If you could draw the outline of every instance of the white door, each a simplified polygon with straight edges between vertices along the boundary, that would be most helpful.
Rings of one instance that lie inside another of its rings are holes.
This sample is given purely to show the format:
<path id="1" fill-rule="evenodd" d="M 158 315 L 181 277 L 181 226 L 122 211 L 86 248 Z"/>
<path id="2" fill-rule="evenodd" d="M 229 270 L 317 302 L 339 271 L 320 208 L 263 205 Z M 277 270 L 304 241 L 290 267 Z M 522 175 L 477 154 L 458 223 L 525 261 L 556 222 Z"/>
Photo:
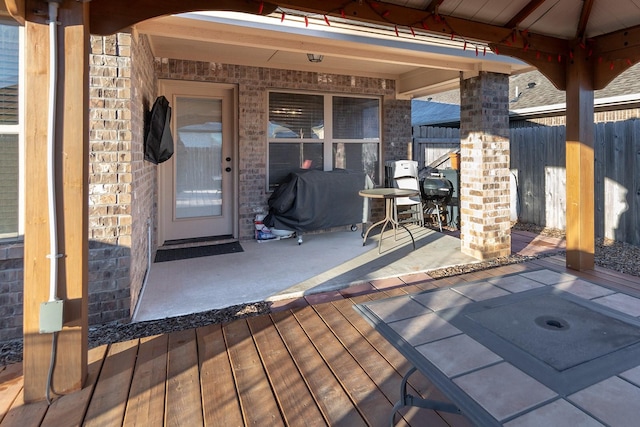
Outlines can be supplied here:
<path id="1" fill-rule="evenodd" d="M 235 168 L 236 162 L 234 150 L 236 130 L 235 103 L 235 86 L 196 82 L 168 81 L 159 81 L 160 93 L 169 100 L 172 111 L 172 133 L 174 141 L 174 154 L 171 159 L 159 165 L 159 243 L 163 245 L 166 241 L 209 237 L 237 237 L 235 214 Z"/>

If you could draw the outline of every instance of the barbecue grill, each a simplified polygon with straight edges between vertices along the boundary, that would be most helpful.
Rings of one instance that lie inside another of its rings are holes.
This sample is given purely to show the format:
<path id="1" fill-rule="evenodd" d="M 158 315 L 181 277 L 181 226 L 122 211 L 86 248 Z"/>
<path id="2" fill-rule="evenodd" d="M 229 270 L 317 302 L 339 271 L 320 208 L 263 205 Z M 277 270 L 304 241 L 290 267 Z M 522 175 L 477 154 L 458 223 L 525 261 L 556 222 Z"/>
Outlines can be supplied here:
<path id="1" fill-rule="evenodd" d="M 436 214 L 440 231 L 442 232 L 442 222 L 441 215 L 446 213 L 446 205 L 451 202 L 453 191 L 453 185 L 451 181 L 438 176 L 431 176 L 424 179 L 421 184 L 421 194 L 424 201 L 425 199 L 425 214 L 430 215 Z"/>

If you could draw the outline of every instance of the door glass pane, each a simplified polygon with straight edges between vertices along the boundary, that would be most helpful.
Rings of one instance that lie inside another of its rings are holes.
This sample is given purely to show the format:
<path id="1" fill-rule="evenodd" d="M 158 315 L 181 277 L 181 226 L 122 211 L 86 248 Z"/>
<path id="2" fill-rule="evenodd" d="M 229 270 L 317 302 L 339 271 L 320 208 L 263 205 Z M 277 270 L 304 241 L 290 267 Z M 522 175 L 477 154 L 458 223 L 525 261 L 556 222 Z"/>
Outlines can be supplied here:
<path id="1" fill-rule="evenodd" d="M 175 154 L 175 215 L 177 219 L 201 217 L 218 216 L 222 215 L 222 181 L 223 177 L 222 164 L 222 99 L 178 97 L 175 105 L 177 134 Z"/>

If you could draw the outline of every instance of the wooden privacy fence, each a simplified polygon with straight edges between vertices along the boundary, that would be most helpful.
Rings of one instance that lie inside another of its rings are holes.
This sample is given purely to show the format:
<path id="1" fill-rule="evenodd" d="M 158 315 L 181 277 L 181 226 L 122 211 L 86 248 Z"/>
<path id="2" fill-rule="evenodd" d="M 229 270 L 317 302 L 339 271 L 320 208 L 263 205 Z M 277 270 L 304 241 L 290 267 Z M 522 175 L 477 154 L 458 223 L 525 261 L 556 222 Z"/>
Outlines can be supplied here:
<path id="1" fill-rule="evenodd" d="M 413 160 L 417 160 L 419 167 L 431 166 L 437 168 L 445 168 L 451 166 L 449 160 L 448 154 L 460 149 L 460 136 L 458 128 L 431 127 L 423 126 L 417 126 L 413 128 Z M 441 158 L 444 163 L 441 163 Z"/>
<path id="2" fill-rule="evenodd" d="M 595 210 L 595 235 L 640 246 L 640 119 L 623 121 L 595 124 L 594 142 L 595 156 L 595 186 L 594 190 Z M 512 185 L 512 212 L 519 221 L 559 229 L 566 229 L 566 135 L 564 126 L 536 126 L 530 127 L 512 128 L 510 133 Z M 414 158 L 422 166 L 427 166 L 439 158 L 444 158 L 448 152 L 459 148 L 459 130 L 454 128 L 414 127 Z M 445 168 L 449 165 L 445 162 L 438 168 Z"/>

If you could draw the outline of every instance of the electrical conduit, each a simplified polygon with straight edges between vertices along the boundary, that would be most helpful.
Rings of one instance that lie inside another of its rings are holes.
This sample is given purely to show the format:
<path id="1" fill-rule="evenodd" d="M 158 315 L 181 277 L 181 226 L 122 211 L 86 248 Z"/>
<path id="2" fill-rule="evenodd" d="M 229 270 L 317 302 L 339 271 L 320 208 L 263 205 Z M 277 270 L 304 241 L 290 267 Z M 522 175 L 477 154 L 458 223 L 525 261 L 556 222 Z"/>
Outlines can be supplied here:
<path id="1" fill-rule="evenodd" d="M 48 257 L 50 261 L 50 273 L 49 302 L 57 301 L 58 269 L 58 261 L 61 256 L 58 252 L 57 219 L 56 212 L 56 196 L 55 192 L 56 182 L 55 162 L 56 120 L 57 89 L 58 75 L 57 70 L 58 66 L 57 29 L 59 4 L 62 0 L 49 0 L 48 4 L 49 18 L 50 63 L 49 68 L 50 79 L 49 86 L 48 125 L 47 131 L 48 135 L 47 147 L 48 151 L 47 167 L 48 177 L 47 183 L 50 251 Z M 48 403 L 52 404 L 50 394 L 53 372 L 55 364 L 57 344 L 57 332 L 53 332 L 51 358 L 47 382 L 46 398 Z"/>

